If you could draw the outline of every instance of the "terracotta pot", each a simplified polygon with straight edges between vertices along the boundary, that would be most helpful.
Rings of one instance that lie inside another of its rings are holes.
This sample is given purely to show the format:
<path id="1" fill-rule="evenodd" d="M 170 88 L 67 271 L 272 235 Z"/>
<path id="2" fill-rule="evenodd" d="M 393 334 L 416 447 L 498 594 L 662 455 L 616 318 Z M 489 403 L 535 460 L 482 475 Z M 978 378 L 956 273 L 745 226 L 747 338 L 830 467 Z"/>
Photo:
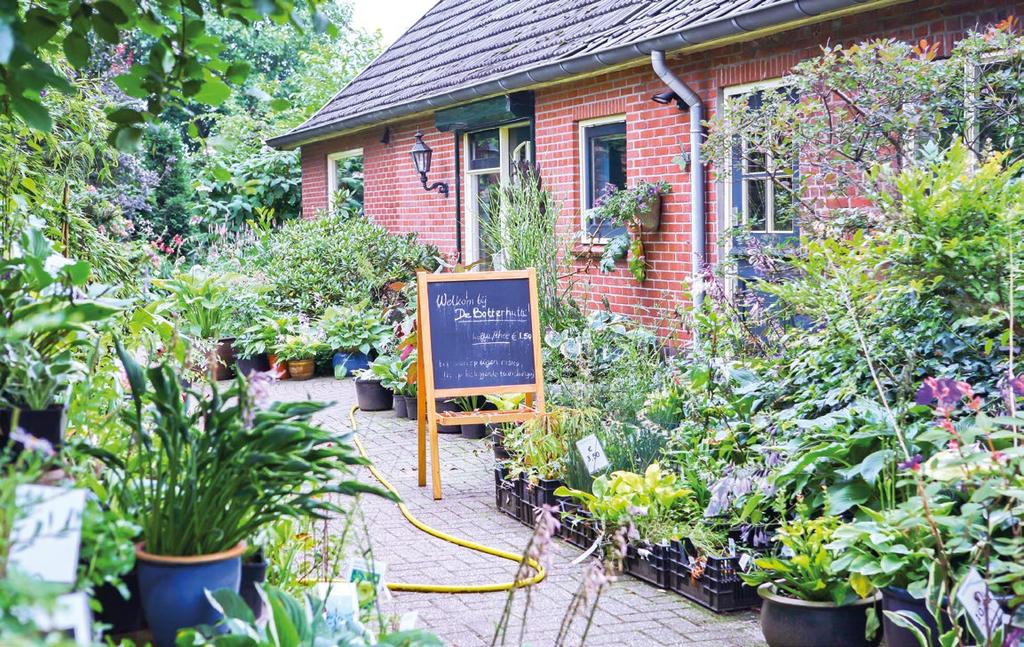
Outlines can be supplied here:
<path id="1" fill-rule="evenodd" d="M 315 369 L 315 360 L 311 358 L 310 359 L 290 360 L 287 361 L 287 370 L 292 379 L 297 380 L 307 380 L 313 377 Z"/>
<path id="2" fill-rule="evenodd" d="M 276 379 L 283 380 L 289 379 L 290 376 L 288 371 L 287 362 L 282 360 L 279 360 L 275 354 L 268 354 L 268 360 L 271 372 Z"/>

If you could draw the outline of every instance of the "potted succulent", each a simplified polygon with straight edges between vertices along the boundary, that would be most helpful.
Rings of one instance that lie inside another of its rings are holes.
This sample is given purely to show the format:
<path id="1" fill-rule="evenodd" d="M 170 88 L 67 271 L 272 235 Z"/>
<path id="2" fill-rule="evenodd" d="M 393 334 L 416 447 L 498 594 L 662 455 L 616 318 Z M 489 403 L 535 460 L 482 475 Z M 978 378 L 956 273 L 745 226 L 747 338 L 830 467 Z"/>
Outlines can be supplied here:
<path id="1" fill-rule="evenodd" d="M 868 632 L 869 613 L 877 613 L 881 595 L 869 584 L 857 592 L 845 574 L 834 567 L 832 550 L 828 547 L 840 522 L 836 517 L 807 519 L 802 516 L 798 519 L 782 524 L 778 530 L 776 539 L 788 557 L 764 557 L 753 560 L 757 569 L 740 575 L 747 584 L 758 587 L 758 593 L 763 599 L 760 618 L 762 632 L 769 647 L 812 647 L 825 644 L 840 644 L 852 647 L 873 647 L 879 644 L 882 635 L 876 628 Z"/>
<path id="2" fill-rule="evenodd" d="M 671 188 L 667 182 L 639 180 L 633 187 L 620 189 L 612 184 L 606 185 L 596 202 L 593 217 L 603 222 L 608 222 L 625 231 L 605 244 L 599 267 L 603 273 L 614 269 L 616 260 L 624 255 L 628 255 L 627 263 L 630 271 L 638 282 L 645 281 L 647 264 L 641 233 L 655 231 L 660 227 L 662 197 L 670 192 Z"/>
<path id="3" fill-rule="evenodd" d="M 258 382 L 269 378 L 257 375 L 252 382 L 239 375 L 223 393 L 213 381 L 201 390 L 183 390 L 177 372 L 166 363 L 143 370 L 117 343 L 117 350 L 131 388 L 132 404 L 122 414 L 132 432 L 129 462 L 108 453 L 101 456 L 111 474 L 111 491 L 142 529 L 142 540 L 136 547 L 139 586 L 144 610 L 156 647 L 172 647 L 179 629 L 216 623 L 221 614 L 206 601 L 205 590 L 227 589 L 238 592 L 247 538 L 255 535 L 264 526 L 283 517 L 309 517 L 344 512 L 332 501 L 332 495 L 370 492 L 389 496 L 385 492 L 358 482 L 338 479 L 351 474 L 351 467 L 365 462 L 331 433 L 310 422 L 311 416 L 325 408 L 324 404 L 309 402 L 273 403 L 262 409 L 260 399 L 265 390 Z"/>
<path id="4" fill-rule="evenodd" d="M 325 310 L 319 325 L 324 331 L 327 345 L 335 352 L 332 362 L 335 368 L 335 374 L 340 376 L 367 368 L 372 355 L 387 339 L 391 334 L 391 326 L 385 323 L 382 317 L 364 304 L 352 307 L 332 307 Z"/>
<path id="5" fill-rule="evenodd" d="M 276 359 L 286 361 L 289 375 L 293 380 L 307 380 L 314 376 L 316 355 L 326 348 L 321 332 L 306 329 L 292 335 L 286 335 L 275 349 Z"/>

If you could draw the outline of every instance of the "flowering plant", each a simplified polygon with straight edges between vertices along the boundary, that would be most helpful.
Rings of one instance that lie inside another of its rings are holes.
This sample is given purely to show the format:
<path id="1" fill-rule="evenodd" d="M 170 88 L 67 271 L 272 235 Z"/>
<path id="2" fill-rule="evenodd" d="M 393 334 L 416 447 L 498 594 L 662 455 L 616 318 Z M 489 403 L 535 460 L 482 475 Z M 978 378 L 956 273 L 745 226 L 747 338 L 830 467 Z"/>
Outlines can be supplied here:
<path id="1" fill-rule="evenodd" d="M 639 283 L 646 279 L 646 260 L 641 235 L 643 228 L 643 217 L 651 212 L 658 200 L 672 189 L 666 181 L 653 182 L 640 179 L 633 187 L 620 189 L 612 184 L 607 184 L 597 199 L 594 214 L 599 222 L 609 222 L 618 227 L 623 227 L 625 231 L 612 239 L 605 245 L 599 267 L 603 273 L 614 269 L 615 261 L 628 253 L 628 264 L 630 271 Z"/>
<path id="2" fill-rule="evenodd" d="M 295 334 L 283 336 L 274 352 L 279 359 L 285 361 L 295 361 L 315 358 L 321 352 L 329 348 L 325 341 L 323 331 L 310 329 L 306 329 Z"/>

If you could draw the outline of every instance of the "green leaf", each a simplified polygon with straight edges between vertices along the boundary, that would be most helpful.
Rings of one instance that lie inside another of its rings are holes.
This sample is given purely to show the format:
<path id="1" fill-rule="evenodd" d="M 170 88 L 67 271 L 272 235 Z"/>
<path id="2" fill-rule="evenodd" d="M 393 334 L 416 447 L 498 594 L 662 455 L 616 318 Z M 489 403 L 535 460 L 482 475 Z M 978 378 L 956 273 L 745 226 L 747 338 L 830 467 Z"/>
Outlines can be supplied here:
<path id="1" fill-rule="evenodd" d="M 858 481 L 831 486 L 828 490 L 828 514 L 833 515 L 839 515 L 854 506 L 866 502 L 870 497 L 873 489 L 863 481 Z"/>
<path id="2" fill-rule="evenodd" d="M 214 608 L 220 611 L 225 617 L 240 620 L 248 624 L 255 624 L 255 617 L 250 608 L 242 598 L 236 593 L 229 589 L 220 589 L 212 592 L 208 590 L 205 591 L 207 597 Z"/>
<path id="3" fill-rule="evenodd" d="M 137 123 L 143 121 L 143 116 L 141 112 L 131 108 L 123 107 L 112 111 L 107 114 L 108 119 L 114 123 L 123 124 L 128 124 Z"/>
<path id="4" fill-rule="evenodd" d="M 251 71 L 251 65 L 246 62 L 235 62 L 228 67 L 226 74 L 227 77 L 232 83 L 239 84 L 243 83 L 248 77 Z"/>
<path id="5" fill-rule="evenodd" d="M 132 67 L 130 71 L 114 78 L 115 84 L 127 95 L 134 98 L 143 98 L 147 97 L 149 93 L 144 87 L 145 71 L 137 64 Z"/>
<path id="6" fill-rule="evenodd" d="M 28 125 L 37 130 L 45 132 L 49 132 L 52 127 L 52 121 L 47 110 L 39 101 L 22 96 L 16 95 L 12 95 L 10 98 L 11 105 L 16 113 L 23 118 Z"/>
<path id="7" fill-rule="evenodd" d="M 288 99 L 280 98 L 271 100 L 270 105 L 271 109 L 275 111 L 283 111 L 288 109 L 292 107 L 292 103 Z"/>
<path id="8" fill-rule="evenodd" d="M 143 128 L 135 125 L 118 125 L 111 134 L 109 140 L 118 150 L 125 152 L 131 152 L 138 149 L 143 133 Z"/>
<path id="9" fill-rule="evenodd" d="M 231 91 L 230 87 L 218 78 L 212 76 L 203 82 L 199 89 L 192 98 L 197 102 L 213 106 L 217 106 L 224 102 L 230 95 Z"/>
<path id="10" fill-rule="evenodd" d="M 70 32 L 65 38 L 63 44 L 63 50 L 69 62 L 77 69 L 81 69 L 87 65 L 91 54 L 91 49 L 87 39 L 82 35 L 76 32 Z"/>
<path id="11" fill-rule="evenodd" d="M 890 449 L 882 449 L 871 454 L 863 460 L 860 466 L 860 473 L 867 483 L 873 485 L 880 473 L 890 461 L 895 453 Z"/>

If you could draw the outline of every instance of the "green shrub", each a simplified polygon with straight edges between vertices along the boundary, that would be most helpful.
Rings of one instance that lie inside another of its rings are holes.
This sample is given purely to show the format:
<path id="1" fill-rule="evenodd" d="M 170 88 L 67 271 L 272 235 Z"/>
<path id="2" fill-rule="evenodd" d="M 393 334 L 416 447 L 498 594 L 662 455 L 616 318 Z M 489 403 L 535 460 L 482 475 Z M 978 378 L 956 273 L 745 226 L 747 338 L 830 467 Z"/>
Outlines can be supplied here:
<path id="1" fill-rule="evenodd" d="M 396 235 L 362 217 L 335 214 L 314 219 L 289 222 L 266 238 L 262 245 L 242 259 L 242 269 L 247 273 L 263 272 L 270 287 L 268 303 L 280 311 L 301 312 L 311 316 L 318 316 L 331 305 L 344 306 L 378 299 L 390 283 L 410 280 L 418 268 L 433 270 L 438 265 L 436 248 L 419 244 L 414 234 Z"/>

